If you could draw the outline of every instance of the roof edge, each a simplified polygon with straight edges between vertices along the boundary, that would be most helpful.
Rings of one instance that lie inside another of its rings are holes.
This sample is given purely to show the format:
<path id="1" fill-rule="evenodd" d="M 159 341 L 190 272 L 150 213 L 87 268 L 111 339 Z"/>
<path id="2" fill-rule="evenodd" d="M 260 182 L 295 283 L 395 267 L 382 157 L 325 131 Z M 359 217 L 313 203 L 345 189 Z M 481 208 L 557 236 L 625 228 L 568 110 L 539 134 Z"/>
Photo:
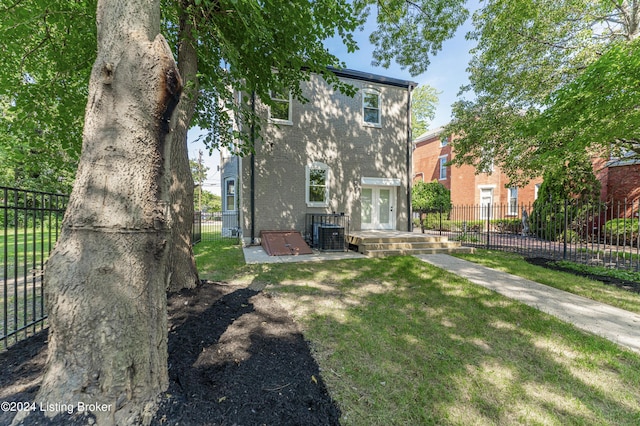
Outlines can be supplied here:
<path id="1" fill-rule="evenodd" d="M 393 86 L 407 88 L 415 88 L 419 84 L 412 81 L 394 78 L 350 69 L 342 69 L 331 67 L 327 67 L 328 70 L 339 77 L 348 78 Z"/>

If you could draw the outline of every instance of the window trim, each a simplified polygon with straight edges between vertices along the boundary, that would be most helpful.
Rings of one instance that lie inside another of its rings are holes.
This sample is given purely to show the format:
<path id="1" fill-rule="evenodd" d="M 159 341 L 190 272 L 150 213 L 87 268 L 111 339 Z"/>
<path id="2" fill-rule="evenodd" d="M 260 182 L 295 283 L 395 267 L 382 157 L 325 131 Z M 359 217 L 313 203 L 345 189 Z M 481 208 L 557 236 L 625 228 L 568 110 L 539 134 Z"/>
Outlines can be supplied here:
<path id="1" fill-rule="evenodd" d="M 237 196 L 236 177 L 228 177 L 224 179 L 223 196 L 223 211 L 228 212 L 237 212 Z M 232 196 L 233 198 L 233 208 L 229 210 L 228 199 Z M 229 183 L 233 182 L 233 193 L 231 194 L 228 193 Z"/>
<path id="2" fill-rule="evenodd" d="M 329 207 L 329 189 L 331 172 L 329 166 L 324 163 L 320 162 L 314 162 L 305 166 L 305 200 L 307 207 Z M 325 170 L 325 200 L 322 202 L 314 201 L 310 201 L 310 192 L 311 184 L 310 179 L 312 170 Z"/>
<path id="3" fill-rule="evenodd" d="M 288 92 L 288 100 L 282 98 L 274 97 L 274 93 L 271 89 L 269 93 L 272 101 L 284 103 L 287 102 L 288 104 L 288 118 L 286 119 L 272 117 L 271 112 L 271 106 L 268 107 L 268 120 L 270 123 L 290 125 L 293 125 L 292 116 L 292 96 L 291 92 Z"/>
<path id="4" fill-rule="evenodd" d="M 509 187 L 507 191 L 507 201 L 508 205 L 507 214 L 509 216 L 517 216 L 518 214 L 518 187 Z M 515 198 L 513 194 L 514 189 L 515 191 Z M 512 201 L 515 200 L 515 203 Z"/>
<path id="5" fill-rule="evenodd" d="M 364 126 L 371 127 L 382 128 L 382 107 L 381 109 L 382 102 L 382 98 L 381 93 L 378 89 L 372 88 L 363 88 L 362 91 L 362 117 Z M 373 94 L 377 96 L 378 100 L 378 108 L 367 107 L 365 104 L 365 99 L 367 94 Z M 369 122 L 365 120 L 365 109 L 376 109 L 378 113 L 377 116 L 378 119 L 377 122 Z"/>
<path id="6" fill-rule="evenodd" d="M 439 163 L 438 161 L 439 167 L 439 180 L 446 180 L 448 176 L 447 168 L 449 168 L 444 164 L 446 164 L 448 157 L 448 155 L 438 156 Z"/>

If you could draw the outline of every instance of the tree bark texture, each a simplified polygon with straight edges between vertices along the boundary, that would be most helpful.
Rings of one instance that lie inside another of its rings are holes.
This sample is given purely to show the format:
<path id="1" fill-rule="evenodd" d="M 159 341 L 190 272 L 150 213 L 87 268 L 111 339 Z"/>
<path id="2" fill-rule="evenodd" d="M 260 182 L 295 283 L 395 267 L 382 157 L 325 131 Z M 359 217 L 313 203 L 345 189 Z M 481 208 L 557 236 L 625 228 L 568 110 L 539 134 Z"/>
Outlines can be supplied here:
<path id="1" fill-rule="evenodd" d="M 168 387 L 166 292 L 169 275 L 167 262 L 171 220 L 170 209 L 171 153 L 169 124 L 181 91 L 181 79 L 169 47 L 160 33 L 160 0 L 99 0 L 97 13 L 98 53 L 91 75 L 80 164 L 59 241 L 47 264 L 44 278 L 50 327 L 47 369 L 36 402 L 76 405 L 80 402 L 105 404 L 110 408 L 105 412 L 93 412 L 99 425 L 123 425 L 149 422 L 154 412 L 157 395 Z"/>
<path id="2" fill-rule="evenodd" d="M 189 162 L 187 142 L 187 135 L 196 107 L 198 96 L 198 90 L 197 69 L 198 63 L 192 26 L 186 11 L 183 11 L 180 20 L 178 55 L 178 67 L 184 83 L 183 93 L 171 123 L 171 156 L 172 160 L 170 193 L 172 221 L 169 258 L 170 276 L 169 291 L 178 291 L 183 288 L 193 288 L 198 284 L 199 280 L 193 252 L 191 236 L 194 214 L 194 183 Z"/>

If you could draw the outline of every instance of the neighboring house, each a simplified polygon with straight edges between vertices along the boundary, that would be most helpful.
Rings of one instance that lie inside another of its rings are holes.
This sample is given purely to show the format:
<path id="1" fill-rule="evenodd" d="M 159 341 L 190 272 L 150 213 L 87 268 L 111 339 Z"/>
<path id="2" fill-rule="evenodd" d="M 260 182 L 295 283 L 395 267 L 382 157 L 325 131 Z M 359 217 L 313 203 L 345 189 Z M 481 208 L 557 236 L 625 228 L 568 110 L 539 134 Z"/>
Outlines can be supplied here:
<path id="1" fill-rule="evenodd" d="M 537 179 L 522 187 L 507 187 L 508 177 L 498 166 L 493 166 L 485 172 L 477 173 L 475 167 L 470 165 L 456 166 L 447 165 L 455 155 L 450 144 L 452 136 L 443 134 L 443 128 L 439 128 L 420 135 L 414 140 L 413 165 L 414 181 L 422 180 L 426 182 L 437 180 L 451 191 L 451 201 L 454 206 L 478 206 L 495 205 L 504 206 L 504 215 L 517 217 L 520 213 L 519 206 L 532 204 L 535 200 L 542 180 Z M 486 210 L 480 209 L 480 214 Z"/>
<path id="2" fill-rule="evenodd" d="M 630 152 L 619 158 L 596 158 L 592 159 L 593 166 L 597 178 L 601 183 L 601 201 L 605 202 L 613 200 L 615 201 L 632 203 L 640 198 L 640 160 L 635 153 Z"/>
<path id="3" fill-rule="evenodd" d="M 312 75 L 309 81 L 302 83 L 303 94 L 309 102 L 300 103 L 287 94 L 272 94 L 276 107 L 270 108 L 256 99 L 255 110 L 264 120 L 260 137 L 255 140 L 255 153 L 241 159 L 226 149 L 222 151 L 221 172 L 225 234 L 239 233 L 246 244 L 260 243 L 261 231 L 300 231 L 305 237 L 309 237 L 308 214 L 334 214 L 342 218 L 349 218 L 350 230 L 379 229 L 410 230 L 411 151 L 410 112 L 411 91 L 417 83 L 350 70 L 333 70 L 339 78 L 357 88 L 356 96 L 350 97 L 333 89 L 318 75 Z"/>

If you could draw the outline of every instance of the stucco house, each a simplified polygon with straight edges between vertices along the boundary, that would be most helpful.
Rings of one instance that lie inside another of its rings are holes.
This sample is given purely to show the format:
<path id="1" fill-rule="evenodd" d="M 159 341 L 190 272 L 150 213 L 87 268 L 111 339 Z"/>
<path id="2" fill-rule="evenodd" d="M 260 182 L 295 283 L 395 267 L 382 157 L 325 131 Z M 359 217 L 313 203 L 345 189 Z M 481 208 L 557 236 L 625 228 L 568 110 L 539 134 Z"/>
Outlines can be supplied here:
<path id="1" fill-rule="evenodd" d="M 277 106 L 272 108 L 256 99 L 255 110 L 264 120 L 260 136 L 254 141 L 255 153 L 242 158 L 227 150 L 221 151 L 221 176 L 224 221 L 223 232 L 228 235 L 240 235 L 245 244 L 258 244 L 264 231 L 298 231 L 308 240 L 313 240 L 318 229 L 313 229 L 310 220 L 325 220 L 345 228 L 345 232 L 370 229 L 411 231 L 410 205 L 412 137 L 410 127 L 410 95 L 417 83 L 347 69 L 334 71 L 337 76 L 357 89 L 356 95 L 351 97 L 333 89 L 320 75 L 312 75 L 309 81 L 302 83 L 303 94 L 309 101 L 301 104 L 289 95 L 272 94 Z"/>

